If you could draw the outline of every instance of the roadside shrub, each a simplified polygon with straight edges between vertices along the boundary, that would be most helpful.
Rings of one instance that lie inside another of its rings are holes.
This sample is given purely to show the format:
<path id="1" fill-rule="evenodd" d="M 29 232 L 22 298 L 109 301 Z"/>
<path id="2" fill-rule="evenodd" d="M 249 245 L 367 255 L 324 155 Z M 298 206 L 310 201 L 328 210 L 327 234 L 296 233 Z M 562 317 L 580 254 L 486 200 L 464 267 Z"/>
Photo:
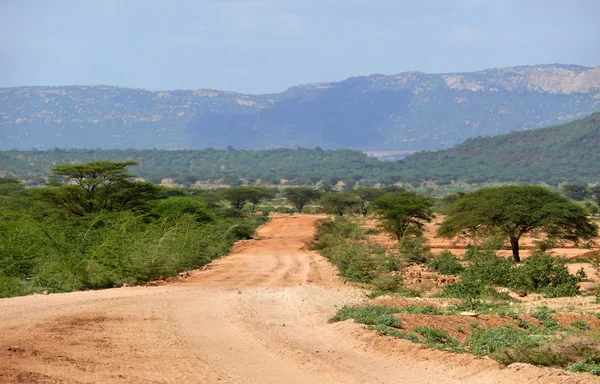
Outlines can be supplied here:
<path id="1" fill-rule="evenodd" d="M 591 329 L 590 325 L 586 323 L 583 319 L 578 319 L 578 320 L 571 322 L 571 326 L 572 326 L 577 329 L 582 330 L 591 330 Z"/>
<path id="2" fill-rule="evenodd" d="M 387 275 L 383 275 L 385 276 L 380 276 L 374 279 L 371 284 L 373 285 L 374 290 L 385 292 L 396 292 L 402 290 L 404 286 L 403 278 L 401 276 Z"/>
<path id="3" fill-rule="evenodd" d="M 482 283 L 478 281 L 467 280 L 463 281 L 462 280 L 456 283 L 445 285 L 439 296 L 457 298 L 463 299 L 463 305 L 471 309 L 475 309 L 482 304 L 481 298 L 486 286 Z"/>
<path id="4" fill-rule="evenodd" d="M 478 252 L 472 259 L 472 263 L 461 273 L 461 280 L 471 282 L 477 282 L 484 285 L 491 285 L 510 286 L 511 282 L 512 270 L 515 264 L 512 260 L 508 260 L 502 257 L 498 256 L 493 252 Z"/>
<path id="5" fill-rule="evenodd" d="M 457 257 L 452 254 L 451 252 L 446 250 L 441 252 L 438 257 L 435 258 L 428 264 L 433 268 L 440 274 L 449 275 L 454 275 L 458 274 L 464 270 Z"/>
<path id="6" fill-rule="evenodd" d="M 332 318 L 328 319 L 330 323 L 348 320 L 353 318 L 355 322 L 368 325 L 381 325 L 396 328 L 402 328 L 401 322 L 392 315 L 398 313 L 398 309 L 385 306 L 343 306 Z"/>
<path id="7" fill-rule="evenodd" d="M 411 314 L 432 315 L 443 315 L 444 313 L 443 311 L 436 307 L 431 305 L 426 305 L 428 306 L 407 306 L 400 309 L 401 313 Z"/>
<path id="8" fill-rule="evenodd" d="M 535 309 L 531 316 L 537 319 L 544 327 L 549 328 L 559 328 L 560 326 L 556 320 L 552 315 L 555 311 L 544 305 L 545 306 L 540 306 Z"/>
<path id="9" fill-rule="evenodd" d="M 566 369 L 568 371 L 581 373 L 586 372 L 590 373 L 594 375 L 600 376 L 600 364 L 589 363 L 581 362 L 577 362 L 579 363 L 574 363 L 567 366 Z"/>
<path id="10" fill-rule="evenodd" d="M 0 298 L 6 298 L 21 295 L 23 294 L 23 288 L 19 284 L 18 279 L 13 278 L 5 276 L 2 274 L 0 274 Z"/>
<path id="11" fill-rule="evenodd" d="M 404 339 L 416 343 L 421 343 L 421 341 L 417 335 L 411 332 L 400 331 L 396 328 L 391 327 L 383 325 L 379 325 L 375 326 L 372 326 L 368 329 L 377 330 L 380 334 L 393 337 L 400 339 Z"/>
<path id="12" fill-rule="evenodd" d="M 576 296 L 579 291 L 578 284 L 578 278 L 570 274 L 564 260 L 553 257 L 545 253 L 541 253 L 537 252 L 528 258 L 517 268 L 514 271 L 511 285 L 515 289 L 522 289 L 529 291 L 542 293 L 548 297 Z"/>
<path id="13" fill-rule="evenodd" d="M 468 351 L 476 355 L 481 356 L 491 355 L 493 357 L 497 352 L 510 347 L 526 348 L 541 346 L 542 340 L 533 336 L 528 332 L 508 326 L 502 327 L 483 329 L 476 329 L 467 337 L 466 344 Z"/>
<path id="14" fill-rule="evenodd" d="M 421 264 L 425 263 L 432 258 L 432 255 L 426 239 L 422 237 L 408 237 L 403 239 L 401 247 L 398 248 L 398 253 L 401 258 L 406 261 Z"/>
<path id="15" fill-rule="evenodd" d="M 256 228 L 255 226 L 248 222 L 243 222 L 241 223 L 237 223 L 233 225 L 228 229 L 227 233 L 230 238 L 234 241 L 248 239 L 252 239 L 255 232 Z"/>
<path id="16" fill-rule="evenodd" d="M 449 335 L 447 331 L 443 329 L 427 326 L 419 326 L 414 329 L 414 331 L 424 337 L 427 345 L 431 347 L 436 348 L 454 347 L 458 346 L 458 341 Z"/>
<path id="17" fill-rule="evenodd" d="M 567 367 L 568 370 L 577 369 L 588 368 L 592 369 L 595 365 L 600 364 L 600 334 L 596 331 L 589 331 L 585 332 L 559 334 L 553 337 L 549 336 L 539 335 L 532 334 L 532 338 L 539 340 L 539 345 L 516 345 L 505 349 L 491 356 L 502 363 L 507 364 L 515 362 L 520 362 L 537 365 L 546 366 L 554 366 Z"/>

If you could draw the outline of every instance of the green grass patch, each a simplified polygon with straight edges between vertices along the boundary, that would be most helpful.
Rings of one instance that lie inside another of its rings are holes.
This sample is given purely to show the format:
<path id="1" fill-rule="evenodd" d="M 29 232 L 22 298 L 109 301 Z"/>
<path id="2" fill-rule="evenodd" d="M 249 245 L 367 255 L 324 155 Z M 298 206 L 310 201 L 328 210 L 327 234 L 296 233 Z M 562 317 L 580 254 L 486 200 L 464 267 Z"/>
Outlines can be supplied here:
<path id="1" fill-rule="evenodd" d="M 402 328 L 401 322 L 392 315 L 396 313 L 400 313 L 398 309 L 385 306 L 343 306 L 334 316 L 329 319 L 330 323 L 348 320 L 348 319 L 352 319 L 357 323 L 368 325 L 381 325 L 396 328 Z"/>

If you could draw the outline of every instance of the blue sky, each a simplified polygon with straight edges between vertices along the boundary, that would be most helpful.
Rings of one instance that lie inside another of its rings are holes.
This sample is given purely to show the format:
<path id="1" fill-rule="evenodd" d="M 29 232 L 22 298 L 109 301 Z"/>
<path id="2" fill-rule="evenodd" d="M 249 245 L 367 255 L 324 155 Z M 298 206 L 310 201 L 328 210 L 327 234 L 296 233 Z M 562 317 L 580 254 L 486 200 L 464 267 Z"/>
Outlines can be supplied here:
<path id="1" fill-rule="evenodd" d="M 27 85 L 90 85 L 103 84 L 160 90 L 210 88 L 249 93 L 278 92 L 297 84 L 343 80 L 348 77 L 378 73 L 392 74 L 407 71 L 419 71 L 432 73 L 470 71 L 507 66 L 558 63 L 600 66 L 600 0 L 590 0 L 234 0 L 0 0 L 0 87 Z"/>

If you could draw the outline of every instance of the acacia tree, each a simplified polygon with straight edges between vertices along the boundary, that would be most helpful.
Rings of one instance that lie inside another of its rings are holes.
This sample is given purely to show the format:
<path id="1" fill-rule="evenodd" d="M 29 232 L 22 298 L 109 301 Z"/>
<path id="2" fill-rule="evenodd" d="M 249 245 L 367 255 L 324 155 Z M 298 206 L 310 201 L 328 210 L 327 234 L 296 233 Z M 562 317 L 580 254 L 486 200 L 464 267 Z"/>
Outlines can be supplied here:
<path id="1" fill-rule="evenodd" d="M 284 197 L 295 206 L 299 213 L 302 213 L 304 207 L 309 203 L 319 199 L 321 194 L 318 190 L 308 187 L 291 187 L 284 190 Z"/>
<path id="2" fill-rule="evenodd" d="M 338 193 L 335 192 L 331 193 L 327 193 L 321 198 L 320 203 L 323 208 L 326 212 L 331 212 L 341 216 L 349 209 L 358 205 L 360 202 L 359 198 L 354 194 L 347 192 L 340 192 Z"/>
<path id="3" fill-rule="evenodd" d="M 520 262 L 519 247 L 519 240 L 525 234 L 545 234 L 549 237 L 577 242 L 581 239 L 587 240 L 597 235 L 597 226 L 589 221 L 585 213 L 584 209 L 573 203 L 563 196 L 538 186 L 503 186 L 493 188 L 483 189 L 467 194 L 448 208 L 447 217 L 438 230 L 438 236 L 450 238 L 460 235 L 490 235 L 495 232 L 499 232 L 505 235 L 510 241 L 513 257 L 516 262 Z"/>
<path id="4" fill-rule="evenodd" d="M 90 213 L 106 210 L 120 210 L 134 208 L 143 202 L 154 199 L 159 198 L 160 188 L 149 183 L 138 183 L 130 181 L 134 176 L 127 173 L 127 167 L 138 164 L 132 161 L 124 162 L 113 162 L 104 161 L 83 164 L 61 165 L 53 168 L 50 177 L 62 181 L 49 184 L 56 188 L 45 189 L 41 192 L 42 198 L 57 206 L 61 207 L 73 214 L 80 216 Z"/>
<path id="5" fill-rule="evenodd" d="M 422 229 L 425 222 L 430 222 L 433 217 L 433 203 L 431 199 L 417 194 L 413 192 L 403 191 L 384 195 L 373 202 L 374 209 L 378 215 L 381 222 L 380 226 L 385 231 L 396 237 L 401 247 L 403 239 L 409 236 L 418 236 L 422 235 Z"/>
<path id="6" fill-rule="evenodd" d="M 358 187 L 351 192 L 358 196 L 360 200 L 359 207 L 360 211 L 363 216 L 366 216 L 373 201 L 378 198 L 382 196 L 385 192 L 379 189 L 363 187 Z"/>
<path id="7" fill-rule="evenodd" d="M 223 191 L 223 197 L 230 202 L 233 207 L 239 210 L 243 209 L 247 203 L 252 203 L 252 214 L 254 214 L 256 204 L 263 200 L 273 198 L 275 194 L 273 190 L 263 186 L 240 186 L 238 187 L 232 187 L 228 188 Z"/>

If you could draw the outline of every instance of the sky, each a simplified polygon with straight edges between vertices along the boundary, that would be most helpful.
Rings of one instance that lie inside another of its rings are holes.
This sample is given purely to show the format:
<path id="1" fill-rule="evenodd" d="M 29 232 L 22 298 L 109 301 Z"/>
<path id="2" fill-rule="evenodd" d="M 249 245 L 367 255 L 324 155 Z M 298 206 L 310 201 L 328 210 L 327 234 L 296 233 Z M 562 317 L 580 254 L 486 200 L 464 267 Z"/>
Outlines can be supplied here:
<path id="1" fill-rule="evenodd" d="M 0 0 L 0 87 L 35 85 L 110 85 L 157 90 L 192 89 L 207 88 L 257 94 L 279 92 L 298 84 L 338 81 L 351 77 L 376 73 L 391 74 L 409 71 L 432 73 L 466 72 L 499 67 L 556 63 L 600 66 L 600 0 L 242 0 Z"/>

